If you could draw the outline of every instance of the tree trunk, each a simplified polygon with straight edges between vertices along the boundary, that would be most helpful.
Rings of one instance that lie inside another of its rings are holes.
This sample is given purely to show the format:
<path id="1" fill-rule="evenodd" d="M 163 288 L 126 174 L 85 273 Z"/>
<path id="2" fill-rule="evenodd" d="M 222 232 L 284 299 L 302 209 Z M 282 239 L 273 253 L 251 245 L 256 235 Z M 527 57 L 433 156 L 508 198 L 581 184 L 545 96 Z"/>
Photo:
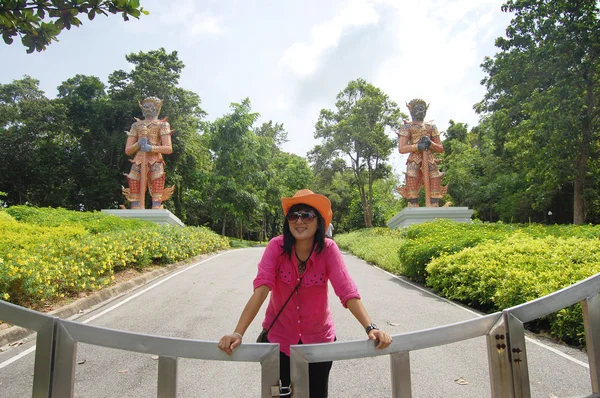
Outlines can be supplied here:
<path id="1" fill-rule="evenodd" d="M 363 218 L 365 223 L 365 227 L 368 228 L 372 227 L 372 217 L 370 209 L 369 210 L 368 202 L 364 186 L 361 186 L 360 189 L 361 196 L 361 200 L 363 211 Z"/>
<path id="2" fill-rule="evenodd" d="M 574 192 L 573 215 L 573 224 L 577 225 L 581 225 L 585 223 L 585 198 L 584 194 L 585 178 L 587 167 L 587 163 L 589 156 L 589 142 L 586 137 L 589 137 L 589 126 L 584 123 L 584 130 L 588 130 L 583 132 L 582 141 L 579 146 L 579 156 L 577 159 L 574 182 Z"/>
<path id="3" fill-rule="evenodd" d="M 582 131 L 581 140 L 579 146 L 579 157 L 576 159 L 574 185 L 573 223 L 573 224 L 578 225 L 584 224 L 586 216 L 584 189 L 585 189 L 585 179 L 587 168 L 587 164 L 590 151 L 590 145 L 592 134 L 592 120 L 596 111 L 594 93 L 594 80 L 589 78 L 586 73 L 587 87 L 587 93 L 585 102 L 587 107 L 587 111 L 582 124 Z"/>
<path id="4" fill-rule="evenodd" d="M 373 170 L 369 168 L 368 185 L 367 205 L 367 209 L 369 221 L 369 227 L 373 227 L 373 188 L 372 190 L 373 182 Z"/>
<path id="5" fill-rule="evenodd" d="M 227 212 L 225 212 L 223 217 L 222 232 L 222 236 L 225 236 L 226 226 L 227 216 Z"/>

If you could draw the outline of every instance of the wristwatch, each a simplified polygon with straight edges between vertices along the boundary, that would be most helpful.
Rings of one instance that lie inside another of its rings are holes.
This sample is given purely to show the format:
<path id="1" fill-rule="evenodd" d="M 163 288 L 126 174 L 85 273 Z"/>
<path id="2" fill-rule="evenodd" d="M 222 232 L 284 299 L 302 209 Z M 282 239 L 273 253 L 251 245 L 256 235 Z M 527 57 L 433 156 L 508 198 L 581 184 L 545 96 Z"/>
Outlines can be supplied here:
<path id="1" fill-rule="evenodd" d="M 379 330 L 379 329 L 376 324 L 372 323 L 366 327 L 365 330 L 368 335 L 372 330 Z"/>

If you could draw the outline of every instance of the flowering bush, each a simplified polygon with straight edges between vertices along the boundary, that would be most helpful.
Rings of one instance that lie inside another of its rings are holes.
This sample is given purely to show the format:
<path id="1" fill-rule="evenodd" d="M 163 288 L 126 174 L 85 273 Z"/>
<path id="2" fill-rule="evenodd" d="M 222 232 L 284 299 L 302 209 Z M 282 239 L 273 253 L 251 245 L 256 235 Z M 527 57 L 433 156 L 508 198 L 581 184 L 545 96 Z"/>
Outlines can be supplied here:
<path id="1" fill-rule="evenodd" d="M 188 227 L 176 228 L 128 219 L 120 219 L 100 213 L 89 214 L 58 209 L 39 209 L 18 207 L 15 211 L 10 207 L 8 213 L 14 216 L 14 220 L 0 215 L 0 298 L 17 304 L 36 308 L 45 301 L 71 296 L 83 291 L 97 290 L 112 283 L 114 272 L 129 268 L 142 269 L 151 264 L 168 264 L 206 253 L 229 248 L 228 240 L 205 228 Z"/>

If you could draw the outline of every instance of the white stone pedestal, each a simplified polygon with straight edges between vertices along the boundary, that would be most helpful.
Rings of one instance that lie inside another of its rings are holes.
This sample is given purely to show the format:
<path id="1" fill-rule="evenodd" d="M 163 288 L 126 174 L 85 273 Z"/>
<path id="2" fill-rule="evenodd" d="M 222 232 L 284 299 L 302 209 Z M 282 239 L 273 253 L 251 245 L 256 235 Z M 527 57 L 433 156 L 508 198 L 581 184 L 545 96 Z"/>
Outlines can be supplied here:
<path id="1" fill-rule="evenodd" d="M 181 227 L 185 226 L 182 221 L 168 210 L 166 209 L 154 209 L 156 210 L 148 209 L 143 210 L 131 209 L 103 209 L 102 212 L 124 218 L 134 218 L 154 222 L 160 225 L 168 225 Z"/>
<path id="2" fill-rule="evenodd" d="M 413 224 L 418 224 L 436 219 L 450 219 L 459 222 L 471 222 L 471 218 L 474 212 L 470 209 L 466 207 L 413 207 L 411 208 L 405 208 L 388 221 L 387 226 L 392 229 L 398 228 L 407 227 Z"/>

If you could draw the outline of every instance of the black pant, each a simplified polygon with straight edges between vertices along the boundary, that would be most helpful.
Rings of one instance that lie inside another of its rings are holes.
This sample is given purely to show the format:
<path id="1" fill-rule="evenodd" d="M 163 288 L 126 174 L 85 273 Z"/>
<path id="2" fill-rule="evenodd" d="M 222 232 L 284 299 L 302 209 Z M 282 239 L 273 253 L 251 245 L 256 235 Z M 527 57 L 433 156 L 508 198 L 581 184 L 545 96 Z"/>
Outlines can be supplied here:
<path id="1" fill-rule="evenodd" d="M 332 361 L 325 362 L 309 363 L 309 386 L 310 398 L 328 398 L 328 383 L 330 371 L 333 363 Z M 284 353 L 280 351 L 280 378 L 283 386 L 290 386 L 291 380 L 290 357 Z M 302 345 L 302 340 L 297 343 Z"/>

